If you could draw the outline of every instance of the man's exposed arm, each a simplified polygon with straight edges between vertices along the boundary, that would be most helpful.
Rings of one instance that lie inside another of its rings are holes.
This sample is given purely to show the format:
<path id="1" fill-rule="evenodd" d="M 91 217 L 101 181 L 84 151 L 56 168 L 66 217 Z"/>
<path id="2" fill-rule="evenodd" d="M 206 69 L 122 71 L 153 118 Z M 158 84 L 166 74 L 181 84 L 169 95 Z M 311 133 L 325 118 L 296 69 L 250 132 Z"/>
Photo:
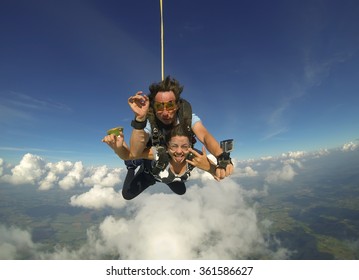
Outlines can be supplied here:
<path id="1" fill-rule="evenodd" d="M 199 141 L 201 141 L 210 153 L 216 157 L 220 156 L 223 152 L 223 151 L 216 139 L 211 135 L 201 122 L 196 122 L 192 128 L 192 129 Z M 232 165 L 231 163 L 227 165 L 225 169 L 220 168 L 216 168 L 216 178 L 218 179 L 222 179 L 232 174 L 233 170 L 233 163 Z"/>
<path id="2" fill-rule="evenodd" d="M 147 96 L 142 94 L 144 93 L 141 90 L 135 94 L 137 95 L 132 96 L 128 99 L 128 103 L 131 109 L 135 113 L 135 118 L 131 125 L 134 128 L 131 135 L 130 140 L 130 157 L 134 158 L 138 158 L 142 153 L 146 147 L 149 137 L 144 129 L 146 125 L 147 114 L 149 109 L 149 100 Z"/>
<path id="3" fill-rule="evenodd" d="M 196 122 L 192 128 L 192 129 L 199 141 L 203 143 L 207 150 L 213 155 L 217 157 L 218 156 L 223 152 L 218 142 L 217 141 L 208 131 L 203 125 L 202 122 L 198 121 L 200 122 Z"/>
<path id="4" fill-rule="evenodd" d="M 138 158 L 142 153 L 146 147 L 149 137 L 149 135 L 142 129 L 133 129 L 132 132 L 130 139 L 130 157 L 134 158 Z"/>

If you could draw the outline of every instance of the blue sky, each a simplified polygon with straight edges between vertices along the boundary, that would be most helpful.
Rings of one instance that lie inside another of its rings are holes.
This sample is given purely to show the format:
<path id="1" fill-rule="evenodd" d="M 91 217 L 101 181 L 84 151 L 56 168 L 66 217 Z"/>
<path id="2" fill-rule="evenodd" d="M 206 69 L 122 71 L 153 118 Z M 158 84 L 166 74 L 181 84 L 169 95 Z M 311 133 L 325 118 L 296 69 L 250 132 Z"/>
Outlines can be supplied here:
<path id="1" fill-rule="evenodd" d="M 164 0 L 165 42 L 165 74 L 173 76 L 184 85 L 183 97 L 191 102 L 195 113 L 201 117 L 205 126 L 219 140 L 233 137 L 236 141 L 233 156 L 241 160 L 299 150 L 307 151 L 338 146 L 358 139 L 359 69 L 359 1 L 214 1 Z M 108 164 L 113 166 L 122 164 L 101 140 L 107 129 L 119 125 L 124 126 L 127 140 L 131 130 L 130 124 L 133 114 L 127 104 L 127 98 L 138 90 L 148 91 L 148 84 L 161 80 L 159 1 L 150 0 L 134 1 L 23 1 L 13 0 L 0 3 L 0 148 L 0 157 L 10 162 L 20 160 L 25 153 L 37 154 L 53 161 L 64 160 L 81 161 L 88 165 Z"/>

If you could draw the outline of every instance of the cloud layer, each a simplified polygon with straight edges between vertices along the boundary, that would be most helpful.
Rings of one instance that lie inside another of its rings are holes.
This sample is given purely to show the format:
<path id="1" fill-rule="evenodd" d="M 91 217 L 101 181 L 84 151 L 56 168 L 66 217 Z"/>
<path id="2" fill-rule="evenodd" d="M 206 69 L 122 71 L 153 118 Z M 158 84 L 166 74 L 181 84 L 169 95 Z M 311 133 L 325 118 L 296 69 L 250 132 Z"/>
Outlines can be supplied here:
<path id="1" fill-rule="evenodd" d="M 92 186 L 99 183 L 104 187 L 113 187 L 120 183 L 121 180 L 119 175 L 122 170 L 121 168 L 111 169 L 111 170 L 105 166 L 103 166 L 92 168 L 85 168 L 81 161 L 73 163 L 68 161 L 62 161 L 55 163 L 49 163 L 40 157 L 29 153 L 24 155 L 19 164 L 14 167 L 0 178 L 0 182 L 5 182 L 16 185 L 34 185 L 38 186 L 39 190 L 48 190 L 54 187 L 59 187 L 62 189 L 67 190 L 81 186 Z M 5 163 L 0 161 L 0 166 L 4 168 Z"/>
<path id="2" fill-rule="evenodd" d="M 187 184 L 188 188 L 185 195 L 179 196 L 170 192 L 165 185 L 151 187 L 134 200 L 126 201 L 122 198 L 120 186 L 123 180 L 124 169 L 110 169 L 105 166 L 87 168 L 80 162 L 64 162 L 50 163 L 35 155 L 26 154 L 18 165 L 11 167 L 0 158 L 0 183 L 21 186 L 32 185 L 42 191 L 58 188 L 66 191 L 76 188 L 79 194 L 71 196 L 68 207 L 79 207 L 93 209 L 119 209 L 118 214 L 107 215 L 100 223 L 87 229 L 87 240 L 80 248 L 74 249 L 56 244 L 51 252 L 42 252 L 42 244 L 33 242 L 28 228 L 19 228 L 0 224 L 0 259 L 104 259 L 108 258 L 131 259 L 246 259 L 253 258 L 286 259 L 291 253 L 274 240 L 269 239 L 267 229 L 271 221 L 258 221 L 255 199 L 268 194 L 268 188 L 274 188 L 278 185 L 289 184 L 302 172 L 308 159 L 327 156 L 331 151 L 321 151 L 316 153 L 294 152 L 286 153 L 276 158 L 270 157 L 242 162 L 235 161 L 236 168 L 232 177 L 217 182 L 201 171 L 195 170 Z M 239 182 L 249 178 L 256 178 L 259 188 L 244 188 Z M 359 149 L 355 143 L 348 143 L 341 148 L 341 154 Z"/>
<path id="3" fill-rule="evenodd" d="M 96 247 L 97 251 L 91 253 L 97 256 L 104 252 L 117 255 L 122 259 L 228 259 L 245 258 L 265 250 L 265 242 L 258 227 L 255 209 L 245 203 L 241 189 L 232 180 L 219 185 L 214 182 L 209 182 L 204 186 L 192 185 L 188 190 L 185 196 L 178 196 L 174 194 L 157 193 L 153 194 L 143 194 L 126 205 L 127 212 L 132 214 L 121 217 L 108 216 L 98 227 L 89 231 L 89 239 L 94 246 L 88 246 L 81 249 L 87 251 L 91 248 Z"/>

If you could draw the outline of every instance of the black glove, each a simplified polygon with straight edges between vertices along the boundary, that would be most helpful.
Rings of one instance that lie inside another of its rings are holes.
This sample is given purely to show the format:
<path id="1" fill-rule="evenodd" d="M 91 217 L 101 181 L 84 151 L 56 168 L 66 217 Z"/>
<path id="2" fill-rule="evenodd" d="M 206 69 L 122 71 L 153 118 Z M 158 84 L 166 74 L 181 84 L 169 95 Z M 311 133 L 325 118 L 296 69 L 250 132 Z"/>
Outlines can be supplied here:
<path id="1" fill-rule="evenodd" d="M 232 164 L 231 157 L 230 158 L 230 153 L 228 152 L 223 152 L 222 154 L 217 157 L 217 168 L 226 169 L 226 168 L 228 164 Z"/>

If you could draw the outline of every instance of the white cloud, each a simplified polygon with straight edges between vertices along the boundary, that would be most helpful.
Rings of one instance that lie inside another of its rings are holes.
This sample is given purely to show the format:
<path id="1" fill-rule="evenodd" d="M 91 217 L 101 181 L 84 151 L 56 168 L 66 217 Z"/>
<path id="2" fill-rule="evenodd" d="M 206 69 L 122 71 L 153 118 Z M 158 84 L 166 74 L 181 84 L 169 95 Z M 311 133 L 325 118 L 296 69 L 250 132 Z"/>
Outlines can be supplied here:
<path id="1" fill-rule="evenodd" d="M 253 167 L 249 165 L 242 167 L 240 167 L 240 163 L 238 166 L 236 166 L 231 176 L 231 178 L 237 178 L 250 177 L 254 177 L 258 176 L 259 172 L 254 169 L 253 168 Z M 245 166 L 248 163 L 244 163 Z"/>
<path id="2" fill-rule="evenodd" d="M 320 157 L 326 156 L 330 154 L 330 151 L 327 149 L 322 149 L 313 153 L 313 157 L 319 158 Z"/>
<path id="3" fill-rule="evenodd" d="M 58 180 L 58 176 L 55 175 L 57 174 L 53 172 L 49 172 L 46 177 L 42 180 L 41 179 L 39 189 L 42 190 L 47 190 L 51 189 Z"/>
<path id="4" fill-rule="evenodd" d="M 76 162 L 73 166 L 71 171 L 62 179 L 59 182 L 59 186 L 63 189 L 65 190 L 70 189 L 80 184 L 84 174 L 84 168 L 82 162 Z"/>
<path id="5" fill-rule="evenodd" d="M 0 177 L 3 175 L 4 169 L 3 167 L 4 163 L 3 159 L 1 157 L 0 159 Z"/>
<path id="6" fill-rule="evenodd" d="M 42 190 L 47 190 L 53 187 L 58 184 L 59 180 L 67 174 L 71 169 L 73 165 L 71 162 L 67 161 L 61 161 L 57 163 L 47 163 L 46 166 L 47 174 L 39 183 L 39 189 Z"/>
<path id="7" fill-rule="evenodd" d="M 347 143 L 342 146 L 342 150 L 345 151 L 352 151 L 356 150 L 359 146 L 359 144 L 358 143 L 350 142 L 348 143 Z"/>
<path id="8" fill-rule="evenodd" d="M 266 157 L 261 157 L 261 160 L 264 161 L 268 161 L 273 160 L 273 157 L 271 156 L 264 156 Z"/>
<path id="9" fill-rule="evenodd" d="M 110 254 L 118 255 L 123 259 L 228 259 L 247 258 L 263 252 L 267 250 L 265 242 L 257 224 L 257 219 L 255 209 L 247 205 L 244 198 L 242 188 L 230 179 L 221 182 L 209 181 L 202 187 L 195 185 L 190 186 L 184 196 L 160 193 L 152 194 L 145 192 L 135 199 L 122 205 L 133 215 L 120 217 L 108 216 L 99 226 L 88 231 L 88 243 L 80 250 L 87 251 L 87 256 L 98 257 L 102 254 Z M 103 192 L 107 189 L 98 187 L 91 190 L 96 193 L 99 201 L 107 200 Z M 70 256 L 66 248 L 63 253 L 59 253 L 54 258 L 65 255 Z M 92 195 L 91 208 L 94 204 L 96 195 Z M 78 257 L 78 252 L 73 252 L 74 256 Z M 113 201 L 120 202 L 115 196 Z M 90 190 L 85 196 L 90 195 Z"/>
<path id="10" fill-rule="evenodd" d="M 31 242 L 31 233 L 22 230 L 1 228 L 8 241 L 1 241 L 1 250 L 7 254 L 5 258 L 21 258 L 22 248 L 26 247 L 28 252 L 27 257 L 45 259 L 98 259 L 105 258 L 110 255 L 117 256 L 122 259 L 229 259 L 248 258 L 264 254 L 268 257 L 276 252 L 269 251 L 258 225 L 255 207 L 247 205 L 244 197 L 257 195 L 244 190 L 230 178 L 217 182 L 206 177 L 206 173 L 197 170 L 197 180 L 191 177 L 186 194 L 181 197 L 175 194 L 153 193 L 146 191 L 132 201 L 125 201 L 120 192 L 116 192 L 111 184 L 118 184 L 121 170 L 103 167 L 86 169 L 80 162 L 74 163 L 67 162 L 47 163 L 41 158 L 29 154 L 24 156 L 20 164 L 13 168 L 8 177 L 12 183 L 16 182 L 20 175 L 24 175 L 27 180 L 19 180 L 23 183 L 39 184 L 41 189 L 45 190 L 54 186 L 63 187 L 72 187 L 76 184 L 88 186 L 94 184 L 91 189 L 80 194 L 71 197 L 70 206 L 94 209 L 109 208 L 122 209 L 123 216 L 107 216 L 101 224 L 88 229 L 87 241 L 81 248 L 74 250 L 56 245 L 54 252 L 41 252 L 41 244 L 35 244 Z M 11 231 L 13 238 L 8 242 Z"/>
<path id="11" fill-rule="evenodd" d="M 90 172 L 91 176 L 88 177 L 83 180 L 84 184 L 88 186 L 93 186 L 97 184 L 100 184 L 105 187 L 112 187 L 120 183 L 120 174 L 123 169 L 120 168 L 112 169 L 111 170 L 105 166 L 99 166 L 101 167 L 92 168 Z"/>
<path id="12" fill-rule="evenodd" d="M 308 154 L 304 151 L 297 151 L 293 152 L 291 151 L 287 153 L 283 153 L 282 156 L 283 157 L 291 158 L 295 159 L 299 159 L 304 157 Z"/>
<path id="13" fill-rule="evenodd" d="M 242 171 L 242 173 L 241 171 L 242 176 L 249 177 L 254 177 L 258 175 L 258 172 L 252 169 L 252 167 L 248 166 L 246 166 Z"/>
<path id="14" fill-rule="evenodd" d="M 29 184 L 33 185 L 40 180 L 44 175 L 45 162 L 38 156 L 30 154 L 25 154 L 20 163 L 11 170 L 12 176 L 7 174 L 3 175 L 2 180 L 16 185 L 25 184 Z"/>
<path id="15" fill-rule="evenodd" d="M 34 244 L 31 240 L 31 233 L 19 229 L 0 227 L 0 247 L 4 253 L 4 258 L 11 259 L 21 258 L 24 251 L 28 253 L 26 257 L 36 259 L 102 259 L 111 256 L 116 256 L 121 259 L 244 259 L 260 257 L 279 259 L 286 258 L 286 250 L 282 248 L 271 250 L 260 229 L 255 207 L 248 205 L 245 198 L 248 194 L 235 182 L 229 178 L 218 183 L 212 180 L 201 186 L 196 184 L 189 186 L 186 194 L 182 196 L 174 194 L 157 193 L 153 194 L 145 192 L 132 201 L 126 201 L 110 187 L 95 186 L 89 191 L 71 198 L 71 205 L 92 208 L 110 207 L 115 208 L 124 208 L 120 216 L 109 215 L 98 225 L 88 228 L 86 244 L 77 249 L 56 245 L 53 252 L 41 252 L 41 244 Z"/>
<path id="16" fill-rule="evenodd" d="M 32 252 L 36 250 L 36 246 L 31 239 L 31 235 L 28 231 L 19 229 L 20 228 L 12 227 L 8 228 L 0 224 L 0 259 L 4 260 L 5 259 L 20 259 Z"/>
<path id="17" fill-rule="evenodd" d="M 38 186 L 40 190 L 46 191 L 54 187 L 59 187 L 65 190 L 68 190 L 80 186 L 84 186 L 91 187 L 95 185 L 99 185 L 106 187 L 113 187 L 117 185 L 121 182 L 120 175 L 123 169 L 119 168 L 111 170 L 105 166 L 90 168 L 84 167 L 81 161 L 73 163 L 68 161 L 62 161 L 55 163 L 49 163 L 40 157 L 29 153 L 24 155 L 20 163 L 5 174 L 4 169 L 4 163 L 2 158 L 0 164 L 0 181 L 16 185 L 34 185 Z"/>
<path id="18" fill-rule="evenodd" d="M 151 187 L 133 200 L 125 201 L 119 191 L 115 191 L 114 186 L 121 182 L 124 169 L 110 169 L 104 166 L 93 168 L 85 168 L 81 162 L 73 163 L 69 162 L 47 163 L 41 158 L 29 154 L 25 155 L 19 164 L 1 176 L 2 180 L 14 184 L 37 184 L 44 190 L 54 187 L 68 189 L 78 185 L 92 188 L 82 188 L 83 193 L 70 197 L 70 207 L 82 207 L 92 209 L 121 209 L 121 214 L 108 216 L 99 224 L 87 229 L 87 242 L 80 248 L 73 250 L 68 247 L 55 246 L 54 252 L 41 252 L 41 244 L 32 243 L 30 233 L 21 229 L 0 227 L 0 257 L 3 251 L 7 258 L 20 258 L 25 251 L 33 258 L 54 259 L 99 259 L 113 256 L 123 259 L 244 259 L 260 257 L 281 259 L 286 258 L 288 251 L 277 246 L 271 247 L 266 238 L 264 225 L 271 223 L 258 221 L 255 205 L 252 198 L 268 195 L 268 184 L 272 185 L 292 181 L 297 174 L 294 168 L 300 173 L 303 162 L 314 155 L 300 152 L 290 152 L 279 157 L 238 163 L 233 176 L 217 182 L 203 171 L 195 170 L 187 183 L 187 192 L 182 197 L 172 193 L 160 193 L 156 187 Z M 233 180 L 241 176 L 248 176 L 244 181 L 253 180 L 254 184 L 263 184 L 263 188 L 244 188 Z M 0 167 L 5 166 L 4 161 L 0 160 Z"/>
<path id="19" fill-rule="evenodd" d="M 100 185 L 96 185 L 85 193 L 78 195 L 72 196 L 70 202 L 71 206 L 76 206 L 88 208 L 97 209 L 108 207 L 115 208 L 122 208 L 126 202 L 123 198 L 121 193 L 116 192 L 113 188 L 109 187 L 104 187 Z"/>
<path id="20" fill-rule="evenodd" d="M 294 177 L 297 173 L 296 173 L 293 168 L 290 164 L 286 164 L 280 169 L 272 170 L 268 172 L 268 174 L 265 179 L 266 182 L 269 183 L 273 184 L 277 183 L 286 182 L 292 181 Z"/>

